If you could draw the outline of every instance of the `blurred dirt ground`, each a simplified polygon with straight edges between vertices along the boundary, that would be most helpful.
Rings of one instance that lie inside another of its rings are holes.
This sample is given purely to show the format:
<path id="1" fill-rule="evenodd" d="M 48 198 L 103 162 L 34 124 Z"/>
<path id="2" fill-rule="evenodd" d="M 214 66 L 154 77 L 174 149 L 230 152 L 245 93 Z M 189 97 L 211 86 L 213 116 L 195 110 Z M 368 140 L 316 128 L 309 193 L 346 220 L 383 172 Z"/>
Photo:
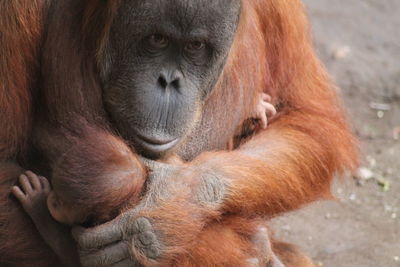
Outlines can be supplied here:
<path id="1" fill-rule="evenodd" d="M 336 183 L 333 192 L 340 199 L 336 202 L 324 202 L 316 203 L 300 211 L 275 220 L 274 229 L 278 237 L 299 244 L 320 266 L 331 267 L 400 267 L 400 261 L 400 0 L 304 0 L 312 21 L 315 43 L 321 58 L 327 67 L 332 77 L 341 89 L 348 112 L 361 143 L 362 168 L 357 179 L 349 178 L 343 183 Z"/>

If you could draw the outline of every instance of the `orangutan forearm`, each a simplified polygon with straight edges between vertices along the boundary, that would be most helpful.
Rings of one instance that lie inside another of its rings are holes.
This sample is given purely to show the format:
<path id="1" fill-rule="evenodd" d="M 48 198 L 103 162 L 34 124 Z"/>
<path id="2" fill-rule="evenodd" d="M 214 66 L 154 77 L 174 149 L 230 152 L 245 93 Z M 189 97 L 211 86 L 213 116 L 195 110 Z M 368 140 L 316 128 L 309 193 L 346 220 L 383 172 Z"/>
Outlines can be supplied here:
<path id="1" fill-rule="evenodd" d="M 225 185 L 222 210 L 224 212 L 244 213 L 266 215 L 271 215 L 295 209 L 307 203 L 320 198 L 330 196 L 330 184 L 334 174 L 354 165 L 353 157 L 354 147 L 348 143 L 351 139 L 340 140 L 334 136 L 335 125 L 323 118 L 315 117 L 313 121 L 304 121 L 301 128 L 294 127 L 297 120 L 292 119 L 290 126 L 285 120 L 278 121 L 267 130 L 261 133 L 235 151 L 229 152 L 219 152 L 203 154 L 194 163 L 207 171 L 212 176 L 220 180 L 220 183 Z M 332 136 L 320 136 L 331 131 Z M 319 125 L 318 129 L 312 129 L 313 125 Z M 298 121 L 302 121 L 302 116 L 298 115 Z"/>

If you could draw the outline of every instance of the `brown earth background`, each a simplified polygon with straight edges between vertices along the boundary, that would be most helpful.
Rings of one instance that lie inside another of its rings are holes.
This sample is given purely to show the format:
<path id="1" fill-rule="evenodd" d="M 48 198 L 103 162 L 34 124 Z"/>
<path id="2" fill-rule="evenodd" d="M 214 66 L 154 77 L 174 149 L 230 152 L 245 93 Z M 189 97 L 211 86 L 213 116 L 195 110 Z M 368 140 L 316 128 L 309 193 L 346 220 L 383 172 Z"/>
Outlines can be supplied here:
<path id="1" fill-rule="evenodd" d="M 330 201 L 315 203 L 302 210 L 274 220 L 274 229 L 278 237 L 296 243 L 316 261 L 318 266 L 333 267 L 400 267 L 400 261 L 400 0 L 304 0 L 312 23 L 315 43 L 319 54 L 332 77 L 341 89 L 345 104 L 355 131 L 361 142 L 361 154 L 362 166 L 355 178 L 350 175 L 342 182 L 337 182 L 332 192 L 338 197 L 338 202 Z"/>

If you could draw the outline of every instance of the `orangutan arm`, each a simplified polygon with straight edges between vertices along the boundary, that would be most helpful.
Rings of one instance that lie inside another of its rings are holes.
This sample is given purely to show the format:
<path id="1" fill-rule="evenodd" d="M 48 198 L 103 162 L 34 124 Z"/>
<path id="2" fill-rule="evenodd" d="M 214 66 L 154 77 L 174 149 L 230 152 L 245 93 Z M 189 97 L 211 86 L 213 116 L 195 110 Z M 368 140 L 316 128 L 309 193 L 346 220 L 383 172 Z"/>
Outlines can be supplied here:
<path id="1" fill-rule="evenodd" d="M 197 165 L 202 169 L 206 169 L 226 185 L 222 211 L 226 212 L 271 215 L 295 209 L 305 204 L 322 197 L 330 196 L 330 185 L 332 177 L 337 173 L 355 165 L 353 139 L 346 126 L 339 121 L 334 121 L 327 117 L 296 112 L 280 116 L 267 130 L 262 132 L 235 151 L 206 153 L 200 156 L 193 164 Z"/>
<path id="2" fill-rule="evenodd" d="M 194 241 L 205 225 L 226 213 L 234 214 L 270 216 L 297 208 L 318 198 L 329 196 L 330 182 L 334 174 L 352 166 L 354 162 L 353 139 L 346 127 L 340 120 L 334 121 L 328 117 L 317 114 L 313 115 L 297 112 L 283 114 L 272 123 L 267 130 L 260 133 L 237 150 L 204 153 L 192 162 L 182 166 L 154 163 L 149 165 L 152 172 L 149 178 L 148 193 L 138 207 L 123 214 L 115 220 L 97 228 L 75 231 L 75 236 L 83 251 L 95 250 L 119 240 L 130 248 L 133 256 L 143 264 L 167 264 L 174 256 L 184 253 L 184 248 Z M 98 262 L 94 255 L 89 254 L 81 259 L 84 266 L 95 266 Z M 109 263 L 122 259 L 109 257 Z M 110 247 L 100 249 L 105 253 Z"/>

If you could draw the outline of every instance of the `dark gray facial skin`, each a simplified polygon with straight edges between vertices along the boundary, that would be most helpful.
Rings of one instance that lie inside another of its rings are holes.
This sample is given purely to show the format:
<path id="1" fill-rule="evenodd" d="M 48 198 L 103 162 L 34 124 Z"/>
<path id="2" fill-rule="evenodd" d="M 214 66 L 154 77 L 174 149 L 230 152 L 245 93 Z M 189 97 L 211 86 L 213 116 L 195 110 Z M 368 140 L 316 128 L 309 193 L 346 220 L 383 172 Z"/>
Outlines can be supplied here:
<path id="1" fill-rule="evenodd" d="M 104 102 L 113 122 L 124 138 L 133 143 L 138 152 L 147 157 L 159 159 L 182 143 L 201 117 L 203 103 L 214 87 L 220 75 L 232 44 L 239 20 L 240 12 L 240 0 L 124 0 L 111 27 L 110 38 L 105 57 L 101 63 Z"/>

